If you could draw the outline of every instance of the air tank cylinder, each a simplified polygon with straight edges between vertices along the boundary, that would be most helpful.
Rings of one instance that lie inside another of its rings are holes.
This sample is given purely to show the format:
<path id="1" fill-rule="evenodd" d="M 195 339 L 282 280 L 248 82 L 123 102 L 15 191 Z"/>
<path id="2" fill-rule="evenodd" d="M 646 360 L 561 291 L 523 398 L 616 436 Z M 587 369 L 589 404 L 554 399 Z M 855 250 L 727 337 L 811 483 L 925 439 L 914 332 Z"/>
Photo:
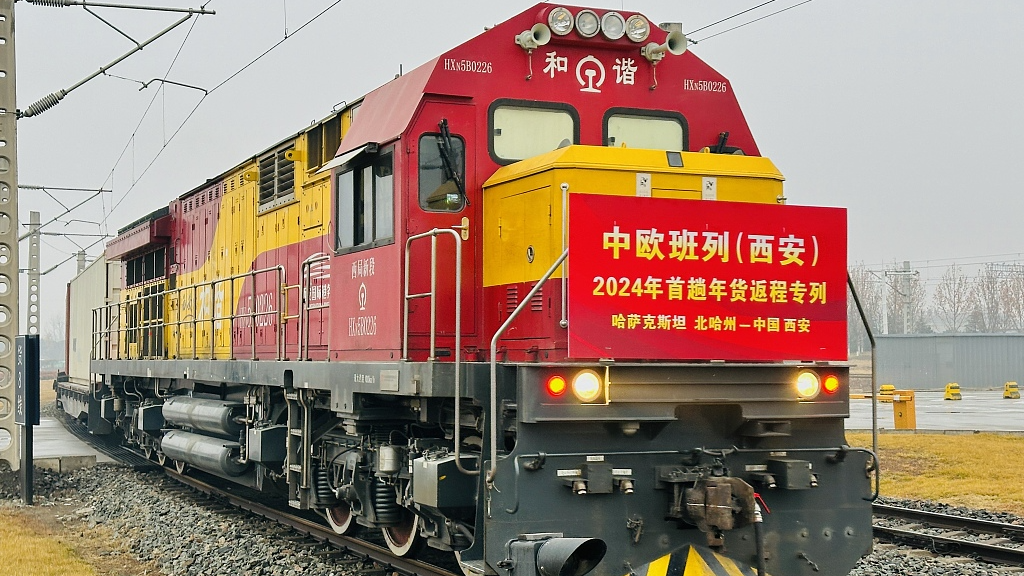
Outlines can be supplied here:
<path id="1" fill-rule="evenodd" d="M 162 413 L 166 422 L 176 425 L 204 431 L 232 438 L 238 438 L 243 426 L 235 420 L 244 416 L 244 407 L 241 403 L 209 399 L 180 396 L 174 396 L 165 400 L 162 409 Z"/>
<path id="2" fill-rule="evenodd" d="M 237 455 L 239 447 L 238 443 L 178 430 L 169 430 L 163 436 L 161 442 L 161 451 L 169 458 L 187 463 L 197 468 L 216 474 L 227 476 L 239 476 L 247 469 L 248 465 L 238 462 Z"/>

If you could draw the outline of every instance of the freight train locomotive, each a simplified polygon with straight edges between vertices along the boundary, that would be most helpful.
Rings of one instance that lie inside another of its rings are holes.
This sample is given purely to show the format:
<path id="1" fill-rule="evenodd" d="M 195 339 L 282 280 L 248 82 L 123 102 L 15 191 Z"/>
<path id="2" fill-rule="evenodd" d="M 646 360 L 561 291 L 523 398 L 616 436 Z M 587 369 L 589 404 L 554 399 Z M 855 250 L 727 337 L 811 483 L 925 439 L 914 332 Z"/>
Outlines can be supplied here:
<path id="1" fill-rule="evenodd" d="M 641 14 L 539 3 L 215 177 L 121 230 L 104 255 L 122 281 L 74 340 L 77 353 L 91 349 L 90 373 L 60 385 L 61 403 L 99 434 L 116 433 L 159 462 L 285 496 L 292 507 L 318 511 L 339 534 L 376 529 L 396 554 L 414 554 L 424 545 L 454 553 L 466 574 L 604 576 L 719 573 L 845 574 L 870 547 L 871 453 L 845 445 L 843 422 L 849 411 L 846 347 L 846 217 L 843 209 L 787 205 L 780 172 L 760 154 L 727 80 L 689 51 L 679 25 L 653 25 Z"/>

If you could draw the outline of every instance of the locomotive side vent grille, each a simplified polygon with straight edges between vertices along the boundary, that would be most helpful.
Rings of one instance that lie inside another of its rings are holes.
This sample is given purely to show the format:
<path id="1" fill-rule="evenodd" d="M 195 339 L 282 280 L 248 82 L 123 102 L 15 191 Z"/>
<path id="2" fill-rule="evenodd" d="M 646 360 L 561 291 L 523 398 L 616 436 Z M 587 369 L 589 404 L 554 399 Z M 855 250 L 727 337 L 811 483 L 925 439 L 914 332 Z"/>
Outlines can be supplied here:
<path id="1" fill-rule="evenodd" d="M 275 169 L 275 155 L 269 154 L 259 159 L 259 203 L 262 204 L 274 200 Z"/>
<path id="2" fill-rule="evenodd" d="M 506 312 L 510 313 L 514 311 L 518 305 L 519 301 L 518 294 L 518 287 L 512 286 L 507 288 L 506 303 Z"/>
<path id="3" fill-rule="evenodd" d="M 541 287 L 535 294 L 531 300 L 530 305 L 531 311 L 538 312 L 543 311 L 544 307 L 543 298 L 543 287 Z"/>

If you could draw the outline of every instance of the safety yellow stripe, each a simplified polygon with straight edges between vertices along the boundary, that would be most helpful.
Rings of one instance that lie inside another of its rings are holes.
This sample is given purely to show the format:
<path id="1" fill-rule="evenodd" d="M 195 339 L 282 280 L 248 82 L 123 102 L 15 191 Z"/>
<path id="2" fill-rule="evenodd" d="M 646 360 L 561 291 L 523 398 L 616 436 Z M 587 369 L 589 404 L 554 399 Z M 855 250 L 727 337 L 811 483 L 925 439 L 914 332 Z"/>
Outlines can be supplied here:
<path id="1" fill-rule="evenodd" d="M 695 546 L 689 546 L 672 554 L 658 558 L 646 566 L 646 572 L 643 568 L 633 571 L 629 576 L 755 576 L 756 572 L 753 567 L 718 554 L 707 548 Z"/>
<path id="2" fill-rule="evenodd" d="M 672 555 L 666 555 L 650 563 L 645 576 L 667 576 L 667 572 Z"/>

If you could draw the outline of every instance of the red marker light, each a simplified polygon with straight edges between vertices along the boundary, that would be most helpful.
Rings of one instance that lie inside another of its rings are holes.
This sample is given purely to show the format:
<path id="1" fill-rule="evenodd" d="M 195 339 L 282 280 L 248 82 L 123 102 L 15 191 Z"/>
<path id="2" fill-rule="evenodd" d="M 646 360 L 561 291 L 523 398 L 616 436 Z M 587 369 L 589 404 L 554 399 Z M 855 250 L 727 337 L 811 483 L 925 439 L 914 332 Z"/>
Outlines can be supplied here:
<path id="1" fill-rule="evenodd" d="M 567 383 L 564 377 L 556 375 L 549 378 L 546 385 L 548 393 L 552 396 L 558 397 L 565 393 L 567 389 Z"/>
<path id="2" fill-rule="evenodd" d="M 840 383 L 838 377 L 834 375 L 829 375 L 824 378 L 823 385 L 824 391 L 828 394 L 833 394 L 840 388 Z"/>

